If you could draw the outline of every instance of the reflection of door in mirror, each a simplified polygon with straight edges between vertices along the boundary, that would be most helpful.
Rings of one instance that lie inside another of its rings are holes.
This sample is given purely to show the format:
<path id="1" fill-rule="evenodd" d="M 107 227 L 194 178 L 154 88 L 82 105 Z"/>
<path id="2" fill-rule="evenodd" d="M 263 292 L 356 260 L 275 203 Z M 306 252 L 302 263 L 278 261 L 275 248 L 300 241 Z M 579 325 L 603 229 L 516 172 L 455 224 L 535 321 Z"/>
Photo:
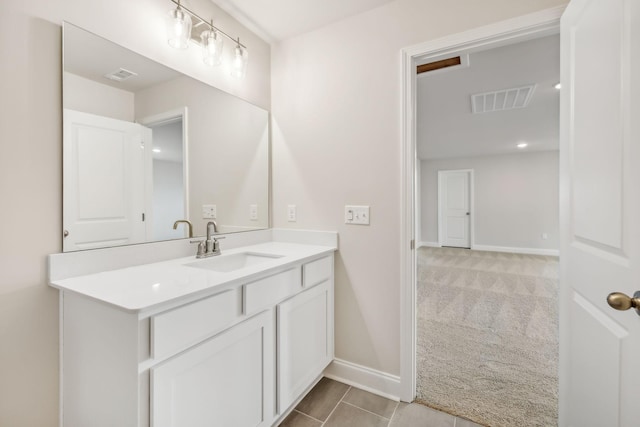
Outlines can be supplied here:
<path id="1" fill-rule="evenodd" d="M 181 223 L 174 229 L 175 222 L 179 220 L 185 220 L 189 219 L 188 202 L 188 178 L 186 160 L 187 142 L 185 129 L 187 125 L 187 108 L 185 107 L 141 119 L 140 123 L 153 130 L 153 146 L 152 150 L 153 164 L 152 207 L 153 205 L 152 236 L 147 236 L 149 240 L 165 240 L 189 237 L 189 228 L 186 223 Z"/>
<path id="2" fill-rule="evenodd" d="M 70 143 L 64 145 L 63 160 L 65 166 L 63 178 L 65 190 L 63 224 L 65 235 L 63 246 L 65 251 L 144 242 L 150 229 L 149 222 L 151 208 L 148 203 L 151 172 L 150 155 L 146 154 L 145 143 L 151 143 L 151 129 L 138 124 L 106 117 L 64 109 L 64 139 Z"/>

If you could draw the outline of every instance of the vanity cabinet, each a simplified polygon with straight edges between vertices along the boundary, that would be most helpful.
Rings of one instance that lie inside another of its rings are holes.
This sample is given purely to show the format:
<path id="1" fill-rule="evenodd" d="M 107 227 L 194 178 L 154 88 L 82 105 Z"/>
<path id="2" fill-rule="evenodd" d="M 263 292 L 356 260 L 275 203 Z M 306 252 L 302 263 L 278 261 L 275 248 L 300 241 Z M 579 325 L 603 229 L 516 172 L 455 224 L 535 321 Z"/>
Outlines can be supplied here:
<path id="1" fill-rule="evenodd" d="M 333 254 L 291 263 L 244 279 L 237 279 L 174 305 L 169 304 L 141 311 L 126 310 L 73 292 L 61 292 L 62 390 L 61 425 L 66 427 L 103 426 L 133 427 L 272 426 L 299 400 L 333 359 Z"/>

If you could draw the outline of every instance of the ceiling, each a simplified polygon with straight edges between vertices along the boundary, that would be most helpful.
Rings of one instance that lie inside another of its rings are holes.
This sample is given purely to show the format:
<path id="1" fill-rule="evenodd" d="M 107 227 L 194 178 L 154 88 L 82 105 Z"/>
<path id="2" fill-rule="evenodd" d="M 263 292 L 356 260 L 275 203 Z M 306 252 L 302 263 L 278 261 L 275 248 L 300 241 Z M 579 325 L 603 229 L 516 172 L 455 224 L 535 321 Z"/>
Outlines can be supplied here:
<path id="1" fill-rule="evenodd" d="M 268 1 L 260 0 L 211 0 L 217 5 L 258 35 L 270 42 L 283 40 L 324 26 L 367 11 L 395 0 L 272 0 Z"/>
<path id="2" fill-rule="evenodd" d="M 559 35 L 555 35 L 469 54 L 469 67 L 452 68 L 417 75 L 417 145 L 418 157 L 422 159 L 461 157 L 511 153 L 525 151 L 558 150 L 559 128 L 559 91 L 553 87 L 559 82 Z M 481 93 L 532 85 L 536 86 L 528 106 L 524 108 L 476 114 L 472 114 L 471 95 Z M 522 141 L 529 145 L 521 150 L 515 146 Z"/>
<path id="3" fill-rule="evenodd" d="M 182 74 L 103 38 L 92 34 L 88 35 L 87 31 L 65 22 L 64 29 L 64 71 L 107 85 L 130 92 L 135 92 L 181 76 Z M 105 77 L 105 74 L 116 71 L 121 68 L 136 73 L 134 77 L 118 82 Z"/>

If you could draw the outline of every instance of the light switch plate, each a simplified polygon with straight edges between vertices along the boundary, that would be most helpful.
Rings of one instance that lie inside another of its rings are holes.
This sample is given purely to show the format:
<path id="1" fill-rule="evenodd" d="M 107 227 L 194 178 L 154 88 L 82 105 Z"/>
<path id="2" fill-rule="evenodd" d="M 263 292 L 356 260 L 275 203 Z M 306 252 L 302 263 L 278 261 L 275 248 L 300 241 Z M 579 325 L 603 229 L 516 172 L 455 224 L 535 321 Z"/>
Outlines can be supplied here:
<path id="1" fill-rule="evenodd" d="M 208 205 L 202 205 L 202 218 L 205 219 L 216 219 L 217 214 L 217 210 L 216 205 L 206 204 Z"/>
<path id="2" fill-rule="evenodd" d="M 250 204 L 249 214 L 250 220 L 254 221 L 258 220 L 258 205 L 256 204 L 252 204 L 251 206 Z"/>
<path id="3" fill-rule="evenodd" d="M 287 208 L 287 218 L 288 222 L 296 222 L 297 220 L 297 210 L 296 205 L 288 205 Z"/>
<path id="4" fill-rule="evenodd" d="M 370 206 L 365 206 L 345 205 L 345 224 L 370 225 Z"/>

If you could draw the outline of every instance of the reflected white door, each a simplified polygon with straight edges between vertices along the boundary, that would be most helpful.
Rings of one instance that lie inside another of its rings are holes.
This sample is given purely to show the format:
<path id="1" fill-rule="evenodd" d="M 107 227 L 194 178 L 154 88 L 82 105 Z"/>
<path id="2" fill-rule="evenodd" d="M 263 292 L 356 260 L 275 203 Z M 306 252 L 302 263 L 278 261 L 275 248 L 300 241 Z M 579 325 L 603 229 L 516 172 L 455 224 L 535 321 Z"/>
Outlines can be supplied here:
<path id="1" fill-rule="evenodd" d="M 439 245 L 444 246 L 470 248 L 470 192 L 472 171 L 468 170 L 456 170 L 454 171 L 438 171 L 438 178 Z"/>
<path id="2" fill-rule="evenodd" d="M 561 83 L 561 238 L 560 359 L 560 425 L 564 427 L 630 427 L 640 425 L 637 407 L 640 400 L 640 317 L 633 311 L 614 311 L 605 300 L 609 293 L 619 291 L 631 296 L 640 287 L 640 2 L 636 0 L 572 0 L 564 13 L 561 24 Z"/>
<path id="3" fill-rule="evenodd" d="M 68 251 L 143 242 L 146 236 L 145 209 L 147 202 L 145 195 L 145 184 L 151 171 L 145 168 L 146 158 L 143 140 L 151 141 L 151 130 L 138 124 L 65 109 L 64 113 L 63 184 L 63 226 L 66 236 L 63 240 L 63 250 Z"/>

